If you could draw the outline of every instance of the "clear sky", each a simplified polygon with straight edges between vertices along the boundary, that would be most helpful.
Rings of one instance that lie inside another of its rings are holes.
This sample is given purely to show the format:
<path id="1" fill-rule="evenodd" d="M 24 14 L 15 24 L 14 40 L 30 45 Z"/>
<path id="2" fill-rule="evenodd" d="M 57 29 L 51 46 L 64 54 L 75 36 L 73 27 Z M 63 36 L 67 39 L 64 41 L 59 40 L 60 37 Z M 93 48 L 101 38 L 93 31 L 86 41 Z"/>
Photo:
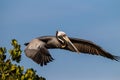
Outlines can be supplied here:
<path id="1" fill-rule="evenodd" d="M 11 48 L 10 43 L 11 39 L 16 38 L 21 45 L 22 45 L 22 49 L 23 51 L 25 47 L 23 44 L 37 37 L 47 35 L 55 35 L 56 30 L 61 30 L 65 32 L 68 36 L 90 40 L 104 48 L 107 51 L 115 55 L 119 55 L 120 57 L 120 0 L 0 0 L 0 46 L 4 46 L 8 48 L 9 49 Z M 57 50 L 53 49 L 55 50 L 49 50 L 51 54 L 54 58 L 55 60 L 44 67 L 41 67 L 30 59 L 25 56 L 24 51 L 22 54 L 22 60 L 19 64 L 25 66 L 25 70 L 27 68 L 32 68 L 36 70 L 38 74 L 43 76 L 44 77 L 48 80 L 120 80 L 120 63 L 115 61 L 110 60 L 102 57 L 89 55 L 81 54 L 77 54 L 73 52 L 62 50 L 57 49 Z"/>

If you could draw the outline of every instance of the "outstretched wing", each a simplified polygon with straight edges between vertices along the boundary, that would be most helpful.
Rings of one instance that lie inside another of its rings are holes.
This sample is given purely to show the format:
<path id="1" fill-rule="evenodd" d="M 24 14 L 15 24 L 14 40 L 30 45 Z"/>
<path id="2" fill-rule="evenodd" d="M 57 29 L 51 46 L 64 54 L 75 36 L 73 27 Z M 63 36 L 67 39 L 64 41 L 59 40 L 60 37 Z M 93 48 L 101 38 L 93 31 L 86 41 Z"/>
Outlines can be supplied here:
<path id="1" fill-rule="evenodd" d="M 54 60 L 47 49 L 44 47 L 44 43 L 42 41 L 38 41 L 37 38 L 35 41 L 35 39 L 29 43 L 26 48 L 25 51 L 26 56 L 30 58 L 34 61 L 42 66 L 44 65 L 48 65 L 46 64 L 52 61 L 53 60 Z"/>
<path id="2" fill-rule="evenodd" d="M 107 58 L 118 61 L 120 58 L 119 56 L 115 56 L 106 51 L 99 46 L 90 41 L 81 39 L 73 38 L 69 38 L 70 40 L 79 51 L 80 52 L 88 54 L 96 55 L 100 55 Z M 74 51 L 74 49 L 73 49 L 69 46 L 68 45 L 65 49 L 72 51 Z"/>

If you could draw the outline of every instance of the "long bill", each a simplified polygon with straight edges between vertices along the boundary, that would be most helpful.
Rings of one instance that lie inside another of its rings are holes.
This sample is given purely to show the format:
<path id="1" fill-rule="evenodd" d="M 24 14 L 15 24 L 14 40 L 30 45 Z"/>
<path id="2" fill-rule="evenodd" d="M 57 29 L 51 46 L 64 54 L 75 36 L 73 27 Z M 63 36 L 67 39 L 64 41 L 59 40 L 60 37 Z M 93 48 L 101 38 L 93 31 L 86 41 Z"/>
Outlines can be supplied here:
<path id="1" fill-rule="evenodd" d="M 64 36 L 63 39 L 67 42 L 68 46 L 70 46 L 78 53 L 80 53 L 78 50 L 70 40 L 67 36 Z"/>

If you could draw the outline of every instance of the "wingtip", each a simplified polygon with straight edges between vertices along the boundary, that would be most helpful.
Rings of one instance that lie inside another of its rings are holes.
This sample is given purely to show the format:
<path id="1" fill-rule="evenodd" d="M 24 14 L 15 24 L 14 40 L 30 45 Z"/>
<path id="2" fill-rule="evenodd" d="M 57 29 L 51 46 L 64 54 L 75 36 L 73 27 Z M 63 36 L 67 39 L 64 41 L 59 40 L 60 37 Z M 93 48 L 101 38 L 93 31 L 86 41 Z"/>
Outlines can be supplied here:
<path id="1" fill-rule="evenodd" d="M 25 47 L 26 46 L 30 43 L 24 43 Z"/>
<path id="2" fill-rule="evenodd" d="M 114 60 L 120 62 L 120 56 L 114 56 Z"/>

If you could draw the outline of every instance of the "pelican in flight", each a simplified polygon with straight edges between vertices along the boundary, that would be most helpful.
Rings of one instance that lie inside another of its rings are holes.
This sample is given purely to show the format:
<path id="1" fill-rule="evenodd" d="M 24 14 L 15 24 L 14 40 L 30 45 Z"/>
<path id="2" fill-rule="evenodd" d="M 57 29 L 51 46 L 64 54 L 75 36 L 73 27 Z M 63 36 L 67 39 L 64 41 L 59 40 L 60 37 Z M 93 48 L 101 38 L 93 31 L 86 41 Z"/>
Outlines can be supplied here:
<path id="1" fill-rule="evenodd" d="M 31 41 L 27 43 L 25 43 L 26 48 L 25 48 L 24 52 L 25 51 L 26 56 L 30 58 L 34 61 L 42 66 L 44 65 L 48 65 L 46 64 L 54 60 L 50 53 L 49 53 L 48 49 L 61 49 L 68 50 L 73 52 L 82 53 L 95 55 L 99 55 L 107 58 L 113 60 L 119 61 L 120 59 L 120 57 L 118 56 L 113 55 L 103 49 L 99 46 L 92 42 L 87 40 L 75 38 L 68 37 L 65 32 L 61 31 L 56 31 L 56 36 L 44 36 L 36 38 Z"/>

